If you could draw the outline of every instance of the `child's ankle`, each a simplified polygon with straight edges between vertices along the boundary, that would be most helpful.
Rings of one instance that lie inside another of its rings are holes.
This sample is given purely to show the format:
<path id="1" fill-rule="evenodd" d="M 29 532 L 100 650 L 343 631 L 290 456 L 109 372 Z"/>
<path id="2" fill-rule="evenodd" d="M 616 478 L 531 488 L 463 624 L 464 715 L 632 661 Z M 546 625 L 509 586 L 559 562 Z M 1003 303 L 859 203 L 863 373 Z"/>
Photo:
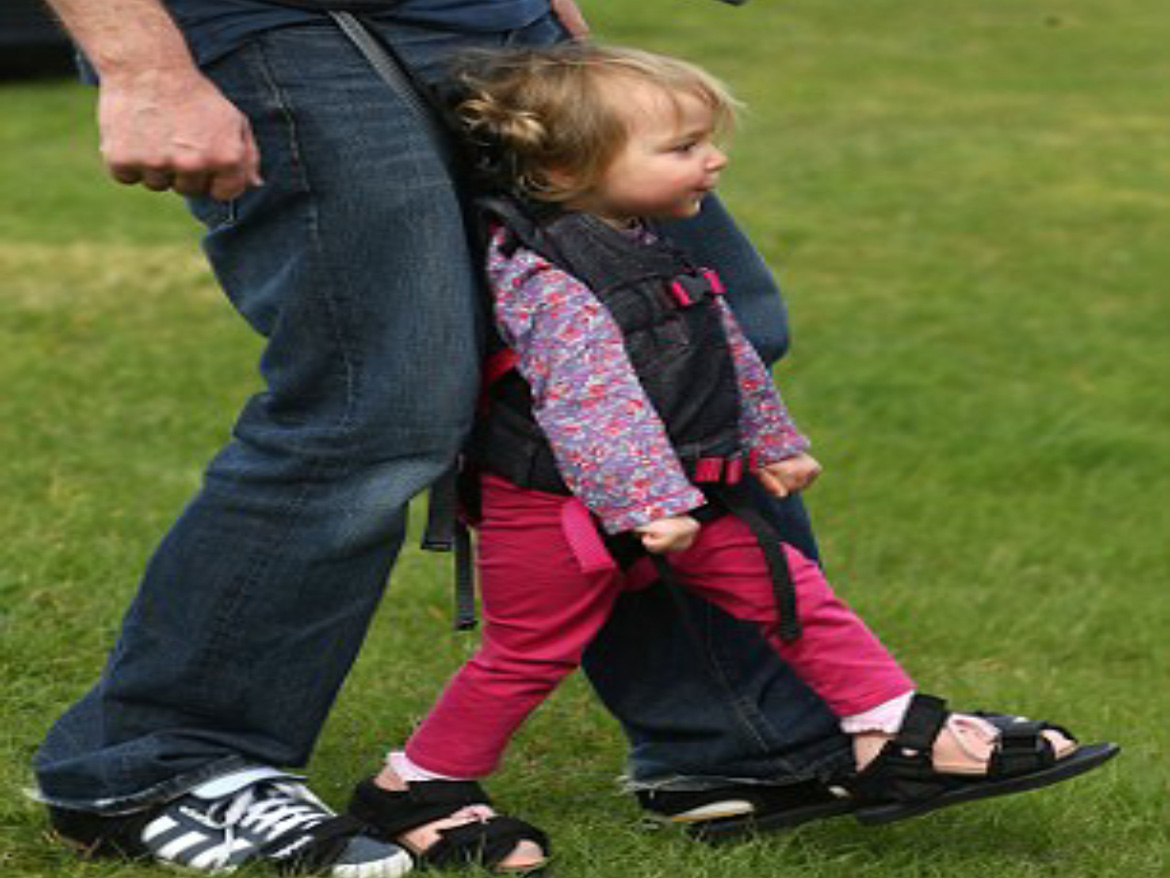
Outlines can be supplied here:
<path id="1" fill-rule="evenodd" d="M 374 779 L 374 783 L 378 786 L 391 791 L 405 790 L 408 784 L 432 781 L 447 781 L 460 779 L 432 772 L 416 764 L 402 751 L 393 751 L 388 754 L 382 770 Z"/>
<path id="2" fill-rule="evenodd" d="M 887 732 L 870 730 L 851 735 L 856 770 L 860 771 L 867 767 L 878 755 L 888 742 L 893 739 L 894 735 Z"/>

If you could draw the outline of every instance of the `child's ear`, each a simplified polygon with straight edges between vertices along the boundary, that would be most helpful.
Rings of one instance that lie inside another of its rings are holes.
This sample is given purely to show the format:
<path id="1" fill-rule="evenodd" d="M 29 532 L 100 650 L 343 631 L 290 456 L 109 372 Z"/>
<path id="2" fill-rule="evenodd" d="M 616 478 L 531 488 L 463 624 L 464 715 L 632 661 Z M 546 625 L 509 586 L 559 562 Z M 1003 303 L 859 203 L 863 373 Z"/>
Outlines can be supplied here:
<path id="1" fill-rule="evenodd" d="M 548 184 L 553 188 L 564 191 L 570 191 L 577 188 L 579 181 L 577 175 L 565 168 L 561 167 L 551 167 L 544 169 L 543 174 Z"/>

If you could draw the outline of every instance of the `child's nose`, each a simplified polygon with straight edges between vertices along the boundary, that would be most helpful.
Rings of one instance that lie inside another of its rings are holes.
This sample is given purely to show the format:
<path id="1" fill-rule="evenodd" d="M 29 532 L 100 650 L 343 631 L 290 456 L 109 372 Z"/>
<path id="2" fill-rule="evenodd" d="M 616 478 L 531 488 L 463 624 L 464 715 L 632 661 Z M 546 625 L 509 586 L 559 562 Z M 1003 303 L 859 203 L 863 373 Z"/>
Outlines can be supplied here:
<path id="1" fill-rule="evenodd" d="M 713 171 L 718 171 L 724 168 L 728 163 L 728 158 L 726 154 L 717 147 L 711 147 L 711 151 L 707 163 L 708 168 Z"/>

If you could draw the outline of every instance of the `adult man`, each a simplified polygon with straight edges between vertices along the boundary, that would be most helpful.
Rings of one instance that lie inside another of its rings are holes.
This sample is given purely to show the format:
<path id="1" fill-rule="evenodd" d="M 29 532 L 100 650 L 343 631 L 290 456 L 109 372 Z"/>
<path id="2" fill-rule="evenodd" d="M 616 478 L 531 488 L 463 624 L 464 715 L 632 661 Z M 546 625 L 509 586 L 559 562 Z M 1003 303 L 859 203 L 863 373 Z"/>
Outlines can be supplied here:
<path id="1" fill-rule="evenodd" d="M 321 8 L 362 8 L 368 25 L 424 80 L 440 75 L 444 59 L 463 47 L 548 42 L 564 37 L 563 22 L 580 24 L 572 4 L 545 0 L 295 0 L 50 0 L 98 74 L 101 149 L 112 176 L 122 183 L 184 194 L 208 231 L 204 245 L 226 294 L 267 344 L 261 363 L 266 388 L 243 409 L 230 442 L 209 465 L 202 488 L 153 555 L 103 677 L 49 732 L 35 763 L 42 794 L 61 835 L 90 849 L 143 855 L 208 871 L 259 858 L 343 876 L 391 876 L 410 866 L 404 853 L 332 814 L 277 766 L 303 765 L 357 651 L 402 540 L 405 504 L 449 466 L 468 427 L 478 376 L 475 293 L 452 179 L 408 90 L 385 84 Z M 678 625 L 641 627 L 656 597 L 646 596 L 616 618 L 591 655 L 594 679 L 634 740 L 632 775 L 645 786 L 673 781 L 675 791 L 732 784 L 713 775 L 782 779 L 822 777 L 846 758 L 828 714 L 774 665 L 758 663 L 751 642 L 718 631 L 726 622 L 697 606 L 694 620 L 711 626 L 727 664 L 714 678 Z M 677 231 L 726 274 L 743 273 L 745 324 L 762 327 L 750 309 L 776 316 L 774 293 L 756 256 L 716 205 L 697 226 Z M 784 339 L 760 334 L 758 345 L 776 348 Z"/>

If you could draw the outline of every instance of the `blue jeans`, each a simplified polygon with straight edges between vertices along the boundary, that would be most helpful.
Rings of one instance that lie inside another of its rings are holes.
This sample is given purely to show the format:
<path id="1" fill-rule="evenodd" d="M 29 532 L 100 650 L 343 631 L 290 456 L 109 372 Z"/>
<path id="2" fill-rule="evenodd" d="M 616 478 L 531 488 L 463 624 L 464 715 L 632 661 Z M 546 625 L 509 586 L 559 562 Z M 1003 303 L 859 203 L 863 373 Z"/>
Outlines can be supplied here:
<path id="1" fill-rule="evenodd" d="M 260 148 L 266 185 L 229 204 L 196 200 L 192 209 L 208 229 L 204 244 L 222 287 L 242 316 L 267 342 L 260 364 L 265 387 L 245 405 L 227 446 L 210 462 L 201 488 L 151 559 L 102 677 L 51 729 L 34 761 L 43 797 L 62 806 L 117 814 L 168 799 L 206 779 L 249 765 L 303 766 L 363 639 L 404 536 L 406 503 L 450 465 L 470 424 L 479 371 L 476 292 L 453 183 L 422 121 L 404 97 L 384 86 L 331 23 L 269 31 L 212 66 L 209 73 L 251 120 Z M 737 726 L 721 737 L 740 742 L 745 702 L 757 703 L 758 691 L 734 689 L 738 678 L 713 695 L 702 667 L 681 681 L 675 667 L 659 677 L 637 677 L 625 642 L 608 653 L 600 645 L 597 661 L 623 671 L 600 686 L 631 730 L 649 730 L 656 739 L 635 745 L 635 760 L 645 744 L 658 755 L 635 775 L 711 774 L 746 763 L 713 749 L 711 759 L 671 760 L 675 728 L 661 708 L 641 714 L 639 692 L 671 689 L 681 737 L 702 698 L 704 727 Z M 514 34 L 470 35 L 397 25 L 381 28 L 403 57 L 426 76 L 437 75 L 443 59 L 464 46 L 553 41 L 561 34 L 549 19 Z M 774 728 L 802 728 L 807 706 L 794 699 L 768 715 Z M 778 768 L 804 774 L 822 763 L 794 759 Z M 681 642 L 665 616 L 658 622 L 666 642 Z M 777 762 L 760 759 L 761 776 L 777 777 Z M 817 753 L 833 735 L 827 729 L 816 743 Z M 783 689 L 792 677 L 773 667 Z M 753 664 L 744 677 L 764 673 Z"/>

